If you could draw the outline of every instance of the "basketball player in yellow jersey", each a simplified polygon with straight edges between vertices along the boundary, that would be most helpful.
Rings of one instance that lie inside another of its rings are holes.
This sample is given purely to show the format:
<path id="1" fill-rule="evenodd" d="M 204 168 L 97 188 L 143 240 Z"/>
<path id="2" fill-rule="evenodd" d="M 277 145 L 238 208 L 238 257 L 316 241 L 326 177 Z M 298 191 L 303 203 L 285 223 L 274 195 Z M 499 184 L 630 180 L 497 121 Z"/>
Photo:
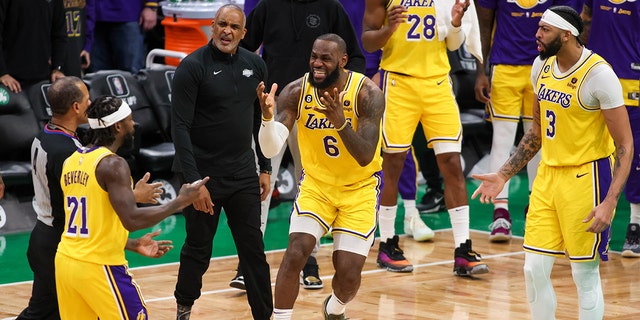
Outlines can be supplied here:
<path id="1" fill-rule="evenodd" d="M 405 258 L 399 246 L 394 227 L 397 208 L 398 183 L 406 151 L 411 145 L 416 126 L 421 123 L 429 147 L 434 149 L 439 169 L 443 177 L 445 203 L 449 212 L 455 246 L 453 273 L 461 277 L 489 272 L 488 266 L 480 261 L 480 255 L 473 251 L 469 234 L 469 211 L 467 190 L 460 160 L 462 129 L 459 113 L 448 74 L 450 69 L 446 51 L 458 49 L 467 36 L 463 29 L 477 27 L 477 19 L 472 2 L 440 0 L 367 0 L 364 18 L 362 40 L 366 51 L 384 50 L 380 65 L 382 85 L 386 100 L 386 107 L 383 123 L 383 157 L 384 185 L 379 208 L 380 248 L 377 261 L 379 266 L 394 272 L 411 272 L 414 268 Z M 464 20 L 465 14 L 468 8 L 472 9 Z M 475 34 L 475 41 L 479 42 L 479 34 Z M 473 42 L 471 35 L 466 42 Z"/>
<path id="2" fill-rule="evenodd" d="M 129 106 L 118 98 L 102 97 L 90 106 L 87 112 L 91 129 L 89 147 L 79 149 L 64 162 L 60 183 L 64 194 L 65 222 L 64 229 L 55 259 L 56 285 L 61 319 L 148 319 L 147 309 L 139 289 L 129 273 L 124 253 L 128 232 L 150 227 L 190 204 L 199 196 L 199 189 L 209 178 L 190 184 L 183 185 L 177 198 L 167 204 L 151 207 L 137 208 L 133 192 L 128 162 L 114 153 L 122 146 L 130 146 L 133 141 L 134 123 Z"/>
<path id="3" fill-rule="evenodd" d="M 362 268 L 374 239 L 376 211 L 381 184 L 380 125 L 384 107 L 383 92 L 365 75 L 343 69 L 348 60 L 345 41 L 336 34 L 325 34 L 315 40 L 311 54 L 309 72 L 283 89 L 277 100 L 278 113 L 274 121 L 276 83 L 271 88 L 269 94 L 264 93 L 265 86 L 262 82 L 257 89 L 264 119 L 258 136 L 263 154 L 268 157 L 275 155 L 284 144 L 291 129 L 297 125 L 302 167 L 299 189 L 292 211 L 288 245 L 278 273 L 275 288 L 274 320 L 291 319 L 299 288 L 298 281 L 299 275 L 317 240 L 331 228 L 334 240 L 333 260 L 335 272 L 332 282 L 333 293 L 324 301 L 323 308 L 325 319 L 345 319 L 345 305 L 354 298 L 360 285 Z"/>
<path id="4" fill-rule="evenodd" d="M 525 257 L 524 270 L 528 299 L 533 319 L 555 319 L 556 302 L 550 274 L 556 257 L 568 256 L 571 262 L 572 274 L 577 288 L 580 319 L 601 319 L 605 313 L 598 262 L 608 260 L 608 244 L 610 237 L 610 226 L 618 200 L 630 170 L 633 153 L 633 139 L 619 81 L 609 64 L 581 44 L 578 37 L 583 29 L 582 20 L 575 10 L 566 6 L 554 6 L 543 12 L 536 35 L 540 57 L 533 63 L 531 78 L 536 96 L 533 106 L 533 126 L 521 140 L 515 152 L 497 173 L 473 176 L 483 181 L 472 197 L 480 196 L 480 201 L 485 203 L 494 201 L 508 179 L 517 173 L 541 148 L 542 158 L 533 186 L 526 226 L 524 242 Z"/>

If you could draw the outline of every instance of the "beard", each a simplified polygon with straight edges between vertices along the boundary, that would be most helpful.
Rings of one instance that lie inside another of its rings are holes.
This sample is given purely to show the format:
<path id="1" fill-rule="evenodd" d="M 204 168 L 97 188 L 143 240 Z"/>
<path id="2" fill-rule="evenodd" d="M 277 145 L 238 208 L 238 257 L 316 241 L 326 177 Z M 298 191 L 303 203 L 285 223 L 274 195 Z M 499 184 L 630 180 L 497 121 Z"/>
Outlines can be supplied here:
<path id="1" fill-rule="evenodd" d="M 310 70 L 310 74 L 309 81 L 312 85 L 318 89 L 326 89 L 332 85 L 338 80 L 340 73 L 340 68 L 336 68 L 321 82 L 316 82 L 313 77 L 313 69 Z"/>
<path id="2" fill-rule="evenodd" d="M 130 133 L 125 136 L 122 144 L 120 148 L 119 147 L 119 151 L 126 152 L 128 152 L 133 151 L 134 147 L 134 137 L 133 133 Z"/>
<path id="3" fill-rule="evenodd" d="M 540 59 L 544 60 L 552 56 L 556 55 L 561 48 L 562 44 L 560 39 L 560 35 L 558 35 L 551 43 L 547 44 L 542 44 L 543 50 L 539 52 Z"/>

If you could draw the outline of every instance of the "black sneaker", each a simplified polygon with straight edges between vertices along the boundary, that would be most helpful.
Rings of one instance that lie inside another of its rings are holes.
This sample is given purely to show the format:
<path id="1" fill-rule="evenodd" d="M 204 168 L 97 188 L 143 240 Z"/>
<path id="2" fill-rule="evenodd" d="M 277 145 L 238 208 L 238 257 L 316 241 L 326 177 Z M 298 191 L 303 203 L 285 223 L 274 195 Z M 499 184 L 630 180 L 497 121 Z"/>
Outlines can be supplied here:
<path id="1" fill-rule="evenodd" d="M 472 250 L 472 244 L 470 239 L 467 239 L 465 243 L 461 243 L 459 247 L 455 249 L 454 254 L 454 275 L 461 276 L 472 276 L 472 275 L 488 273 L 489 269 L 487 265 L 481 262 L 481 255 Z"/>
<path id="2" fill-rule="evenodd" d="M 188 306 L 177 304 L 177 311 L 176 320 L 189 320 L 192 306 Z"/>
<path id="3" fill-rule="evenodd" d="M 446 208 L 444 200 L 444 195 L 442 190 L 436 190 L 429 188 L 424 195 L 419 203 L 416 204 L 416 207 L 420 213 L 433 213 L 445 210 Z"/>
<path id="4" fill-rule="evenodd" d="M 238 270 L 234 278 L 230 281 L 229 286 L 240 290 L 246 290 L 244 279 L 244 278 L 241 272 Z"/>
<path id="5" fill-rule="evenodd" d="M 379 251 L 377 259 L 377 263 L 380 268 L 385 268 L 389 271 L 394 272 L 413 272 L 413 265 L 404 257 L 403 252 L 399 247 L 399 239 L 397 235 L 394 235 L 393 238 L 388 238 L 385 243 L 381 241 L 379 247 Z"/>
<path id="6" fill-rule="evenodd" d="M 314 256 L 309 256 L 308 260 L 300 274 L 300 282 L 303 288 L 312 290 L 321 289 L 323 288 L 323 283 L 319 275 L 319 267 L 316 260 Z"/>

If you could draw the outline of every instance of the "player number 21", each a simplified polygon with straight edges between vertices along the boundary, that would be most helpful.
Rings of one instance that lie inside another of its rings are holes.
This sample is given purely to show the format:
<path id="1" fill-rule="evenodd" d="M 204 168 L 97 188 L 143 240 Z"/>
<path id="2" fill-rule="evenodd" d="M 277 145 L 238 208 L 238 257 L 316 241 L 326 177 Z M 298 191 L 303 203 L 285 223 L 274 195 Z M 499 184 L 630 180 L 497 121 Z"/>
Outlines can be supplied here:
<path id="1" fill-rule="evenodd" d="M 407 33 L 407 40 L 420 40 L 421 37 L 423 37 L 427 40 L 432 40 L 435 36 L 435 17 L 432 15 L 427 15 L 423 18 L 418 15 L 414 14 L 410 14 L 408 17 L 407 22 L 411 24 L 411 25 Z M 420 24 L 422 24 L 422 32 L 419 31 Z"/>
<path id="2" fill-rule="evenodd" d="M 70 215 L 69 220 L 67 231 L 67 235 L 73 236 L 88 237 L 89 233 L 87 226 L 87 213 L 86 198 L 84 197 L 77 198 L 77 197 L 70 196 L 66 198 L 67 206 Z M 80 231 L 78 234 L 78 225 L 80 227 Z"/>

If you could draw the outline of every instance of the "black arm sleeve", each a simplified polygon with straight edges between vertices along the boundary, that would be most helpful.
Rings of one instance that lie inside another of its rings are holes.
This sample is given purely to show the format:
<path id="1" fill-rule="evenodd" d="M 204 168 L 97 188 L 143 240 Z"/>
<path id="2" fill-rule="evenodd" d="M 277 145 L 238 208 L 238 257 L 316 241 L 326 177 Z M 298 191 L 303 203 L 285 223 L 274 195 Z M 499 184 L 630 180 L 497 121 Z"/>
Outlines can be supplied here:
<path id="1" fill-rule="evenodd" d="M 63 68 L 64 61 L 66 53 L 66 47 L 67 39 L 64 8 L 62 0 L 55 0 L 54 4 L 51 31 L 52 51 L 51 64 L 53 69 Z M 63 73 L 64 69 L 62 69 Z"/>
<path id="2" fill-rule="evenodd" d="M 9 0 L 0 0 L 0 76 L 2 76 L 9 73 L 6 63 L 6 58 L 4 53 L 4 49 L 5 45 L 4 46 L 5 39 L 4 34 L 5 30 L 5 26 L 7 19 L 8 9 L 9 3 L 8 5 Z"/>
<path id="3" fill-rule="evenodd" d="M 176 157 L 174 160 L 174 170 L 182 172 L 187 182 L 191 182 L 201 178 L 197 166 L 194 155 L 190 133 L 194 115 L 199 83 L 203 73 L 193 61 L 184 59 L 177 69 L 174 76 L 172 94 L 172 121 L 171 130 L 176 152 Z"/>
<path id="4" fill-rule="evenodd" d="M 260 1 L 256 7 L 251 11 L 247 18 L 246 22 L 246 26 L 247 32 L 244 38 L 240 41 L 240 46 L 250 51 L 255 52 L 261 45 L 263 41 L 264 29 L 265 21 L 266 9 L 264 1 Z"/>

